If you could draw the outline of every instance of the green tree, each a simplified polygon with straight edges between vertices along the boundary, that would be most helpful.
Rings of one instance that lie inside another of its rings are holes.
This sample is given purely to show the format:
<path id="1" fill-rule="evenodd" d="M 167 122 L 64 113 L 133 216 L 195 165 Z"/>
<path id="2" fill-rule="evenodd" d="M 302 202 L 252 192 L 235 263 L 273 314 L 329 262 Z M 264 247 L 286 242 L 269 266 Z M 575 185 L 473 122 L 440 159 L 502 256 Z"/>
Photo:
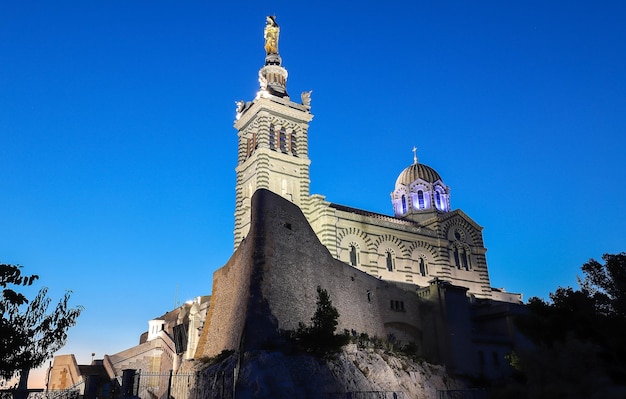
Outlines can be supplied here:
<path id="1" fill-rule="evenodd" d="M 601 257 L 606 263 L 602 264 L 595 260 L 591 259 L 581 267 L 584 274 L 584 279 L 578 279 L 583 291 L 587 293 L 589 297 L 594 299 L 597 310 L 602 314 L 613 317 L 626 317 L 626 252 L 616 254 L 605 254 Z"/>
<path id="2" fill-rule="evenodd" d="M 318 297 L 316 303 L 316 310 L 311 320 L 312 324 L 311 331 L 320 335 L 329 337 L 334 335 L 338 324 L 339 314 L 338 310 L 333 306 L 327 291 L 318 286 L 317 289 Z"/>
<path id="3" fill-rule="evenodd" d="M 578 278 L 580 289 L 558 287 L 551 295 L 549 302 L 535 297 L 529 300 L 526 314 L 518 320 L 519 329 L 533 342 L 533 347 L 514 356 L 515 366 L 521 373 L 520 392 L 524 392 L 526 397 L 540 398 L 557 397 L 579 398 L 600 397 L 607 398 L 626 397 L 626 346 L 623 342 L 626 332 L 626 314 L 624 304 L 626 296 L 626 252 L 614 255 L 608 254 L 603 255 L 604 265 L 592 259 L 582 266 L 583 278 Z"/>
<path id="4" fill-rule="evenodd" d="M 295 336 L 307 351 L 323 355 L 337 352 L 342 346 L 348 343 L 350 336 L 346 333 L 337 335 L 335 332 L 338 324 L 339 314 L 338 310 L 333 306 L 327 291 L 318 286 L 317 291 L 316 311 L 312 317 L 310 327 L 301 322 Z"/>
<path id="5" fill-rule="evenodd" d="M 2 287 L 2 296 L 0 304 L 0 335 L 2 338 L 0 341 L 0 379 L 5 380 L 12 378 L 15 374 L 15 361 L 14 357 L 21 347 L 27 346 L 27 337 L 23 335 L 12 321 L 9 314 L 11 312 L 23 305 L 28 303 L 28 299 L 22 294 L 16 291 L 11 287 L 20 286 L 30 286 L 39 277 L 36 275 L 26 276 L 21 274 L 21 266 L 17 265 L 0 264 L 0 287 Z"/>
<path id="6" fill-rule="evenodd" d="M 0 351 L 0 377 L 6 380 L 10 379 L 19 374 L 20 378 L 18 388 L 22 390 L 26 390 L 28 377 L 30 370 L 40 366 L 66 343 L 68 329 L 76 324 L 76 320 L 84 308 L 69 306 L 70 292 L 66 292 L 64 296 L 57 304 L 52 312 L 48 312 L 51 299 L 47 297 L 47 288 L 41 288 L 36 296 L 30 301 L 22 294 L 16 291 L 13 287 L 31 285 L 39 276 L 24 276 L 21 272 L 21 266 L 0 264 L 0 284 L 3 289 L 2 303 L 0 307 L 3 342 Z"/>

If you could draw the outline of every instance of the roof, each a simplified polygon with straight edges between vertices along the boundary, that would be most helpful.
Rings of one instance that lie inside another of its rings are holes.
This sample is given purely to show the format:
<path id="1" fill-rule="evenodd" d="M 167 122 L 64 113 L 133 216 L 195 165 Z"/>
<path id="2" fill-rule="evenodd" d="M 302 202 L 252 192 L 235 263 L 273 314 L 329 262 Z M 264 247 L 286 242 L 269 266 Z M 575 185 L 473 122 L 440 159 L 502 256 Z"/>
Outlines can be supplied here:
<path id="1" fill-rule="evenodd" d="M 442 181 L 441 177 L 435 170 L 428 166 L 420 163 L 415 162 L 411 165 L 402 171 L 398 177 L 396 183 L 396 187 L 400 184 L 407 185 L 407 186 L 419 179 L 423 180 L 429 183 L 433 183 L 437 181 Z"/>
<path id="2" fill-rule="evenodd" d="M 103 378 L 109 378 L 109 376 L 103 364 L 93 364 L 91 365 L 78 365 L 80 375 L 84 376 L 97 375 Z"/>
<path id="3" fill-rule="evenodd" d="M 330 203 L 330 207 L 338 210 L 350 213 L 361 215 L 378 219 L 392 222 L 400 224 L 409 225 L 417 227 L 422 227 L 419 223 L 409 220 L 404 219 L 400 219 L 395 217 L 373 212 L 360 209 L 346 206 L 334 203 Z"/>
<path id="4" fill-rule="evenodd" d="M 408 226 L 419 229 L 420 233 L 425 235 L 432 236 L 436 236 L 436 232 L 430 228 L 426 227 L 422 224 L 418 222 L 407 219 L 395 217 L 351 207 L 346 206 L 334 203 L 330 203 L 329 206 L 340 211 L 360 215 L 387 222 L 390 222 L 399 225 Z"/>

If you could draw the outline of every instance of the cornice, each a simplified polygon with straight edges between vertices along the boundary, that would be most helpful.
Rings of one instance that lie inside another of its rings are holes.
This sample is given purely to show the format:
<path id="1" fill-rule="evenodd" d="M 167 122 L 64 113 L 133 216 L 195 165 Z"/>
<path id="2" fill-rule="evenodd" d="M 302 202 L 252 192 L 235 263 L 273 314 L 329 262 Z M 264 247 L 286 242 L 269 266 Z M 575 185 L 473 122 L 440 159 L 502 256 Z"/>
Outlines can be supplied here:
<path id="1" fill-rule="evenodd" d="M 309 122 L 312 120 L 313 116 L 308 110 L 307 106 L 277 97 L 272 96 L 268 98 L 259 98 L 254 100 L 251 105 L 240 114 L 238 119 L 234 123 L 234 127 L 239 130 L 245 128 L 253 119 L 256 115 L 264 111 L 280 115 L 301 122 Z"/>

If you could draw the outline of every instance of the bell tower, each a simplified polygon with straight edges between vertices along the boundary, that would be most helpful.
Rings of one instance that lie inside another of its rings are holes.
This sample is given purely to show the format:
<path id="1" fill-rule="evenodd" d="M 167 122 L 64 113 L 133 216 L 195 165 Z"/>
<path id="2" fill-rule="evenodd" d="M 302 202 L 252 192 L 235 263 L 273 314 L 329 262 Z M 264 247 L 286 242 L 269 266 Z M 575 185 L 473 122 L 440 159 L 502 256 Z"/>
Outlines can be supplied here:
<path id="1" fill-rule="evenodd" d="M 290 100 L 286 87 L 288 72 L 282 65 L 282 60 L 278 52 L 278 41 L 280 29 L 273 16 L 267 16 L 264 32 L 266 57 L 264 66 L 258 72 L 260 88 L 254 100 L 248 102 L 238 101 L 236 119 L 234 125 L 238 132 L 238 161 L 236 169 L 236 197 L 234 239 L 235 250 L 250 228 L 250 200 L 255 191 L 260 188 L 267 189 L 288 199 L 300 207 L 306 215 L 310 199 L 309 187 L 310 187 L 308 147 L 308 125 L 314 116 L 310 113 L 310 91 L 301 94 L 301 104 Z"/>

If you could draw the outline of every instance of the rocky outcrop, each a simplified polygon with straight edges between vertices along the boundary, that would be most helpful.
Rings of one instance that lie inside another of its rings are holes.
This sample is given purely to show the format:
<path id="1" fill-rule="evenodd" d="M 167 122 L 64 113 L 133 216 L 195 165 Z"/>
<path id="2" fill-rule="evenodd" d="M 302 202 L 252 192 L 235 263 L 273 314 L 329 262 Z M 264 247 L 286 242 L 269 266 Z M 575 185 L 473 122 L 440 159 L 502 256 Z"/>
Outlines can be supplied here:
<path id="1" fill-rule="evenodd" d="M 360 349 L 352 343 L 335 356 L 327 360 L 305 354 L 287 354 L 277 351 L 261 351 L 247 352 L 240 356 L 234 354 L 220 362 L 209 366 L 199 364 L 200 376 L 197 386 L 203 399 L 232 398 L 234 385 L 237 398 L 270 398 L 274 399 L 289 398 L 325 399 L 332 398 L 345 398 L 347 393 L 352 393 L 352 397 L 363 397 L 416 399 L 437 398 L 437 390 L 462 389 L 463 383 L 448 376 L 444 367 L 395 356 L 378 349 Z"/>

